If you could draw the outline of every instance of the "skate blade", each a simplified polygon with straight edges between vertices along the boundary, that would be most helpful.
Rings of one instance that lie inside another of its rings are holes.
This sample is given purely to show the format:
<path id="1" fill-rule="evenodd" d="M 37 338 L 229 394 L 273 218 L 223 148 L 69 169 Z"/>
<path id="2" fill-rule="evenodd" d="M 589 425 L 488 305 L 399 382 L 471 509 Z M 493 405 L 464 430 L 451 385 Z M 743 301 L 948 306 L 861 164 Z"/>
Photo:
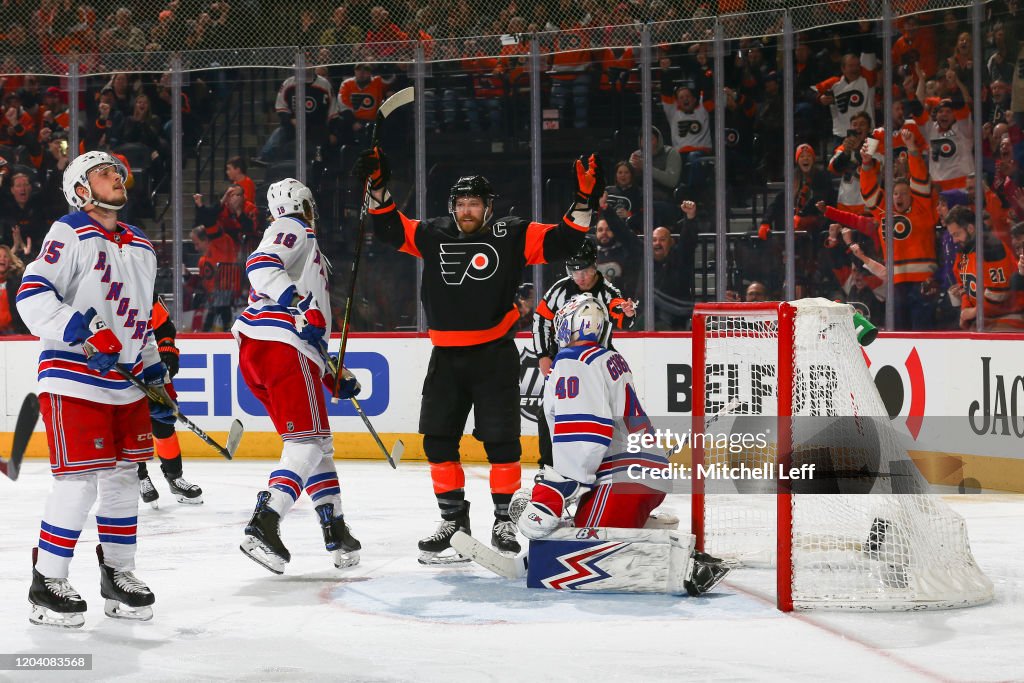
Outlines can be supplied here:
<path id="1" fill-rule="evenodd" d="M 105 599 L 104 611 L 105 615 L 112 618 L 139 621 L 150 621 L 153 617 L 153 612 L 152 607 L 148 606 L 132 607 L 113 599 Z"/>
<path id="2" fill-rule="evenodd" d="M 439 566 L 468 563 L 473 560 L 458 553 L 454 548 L 450 548 L 439 552 L 422 551 L 418 559 L 419 564 L 427 566 Z"/>
<path id="3" fill-rule="evenodd" d="M 331 553 L 335 568 L 342 569 L 356 566 L 360 560 L 360 555 L 358 551 L 351 551 L 347 552 L 336 550 Z"/>
<path id="4" fill-rule="evenodd" d="M 273 573 L 279 575 L 283 574 L 286 561 L 278 555 L 274 553 L 255 537 L 247 536 L 240 545 L 240 549 L 245 555 L 264 568 Z"/>
<path id="5" fill-rule="evenodd" d="M 178 503 L 186 505 L 202 505 L 204 502 L 202 495 L 193 498 L 189 498 L 183 495 L 175 495 L 176 499 Z"/>
<path id="6" fill-rule="evenodd" d="M 45 607 L 33 604 L 30 616 L 30 621 L 32 624 L 59 628 L 81 628 L 85 622 L 84 613 L 65 613 L 55 612 Z"/>

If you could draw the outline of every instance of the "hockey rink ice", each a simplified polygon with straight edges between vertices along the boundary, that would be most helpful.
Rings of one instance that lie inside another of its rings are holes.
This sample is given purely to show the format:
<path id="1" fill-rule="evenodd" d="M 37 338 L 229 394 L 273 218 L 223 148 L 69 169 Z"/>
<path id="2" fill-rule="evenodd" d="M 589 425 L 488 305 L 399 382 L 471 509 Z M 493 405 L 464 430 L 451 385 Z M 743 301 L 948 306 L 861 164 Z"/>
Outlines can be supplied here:
<path id="1" fill-rule="evenodd" d="M 0 476 L 0 635 L 0 654 L 93 654 L 92 672 L 0 672 L 0 681 L 30 680 L 217 681 L 465 681 L 612 680 L 991 681 L 1024 680 L 1024 496 L 1003 494 L 946 497 L 966 519 L 974 556 L 995 585 L 995 601 L 979 608 L 921 613 L 778 613 L 769 571 L 735 571 L 712 595 L 699 599 L 672 596 L 598 595 L 536 590 L 497 577 L 474 565 L 430 569 L 417 564 L 416 540 L 434 530 L 438 516 L 425 463 L 405 462 L 395 472 L 382 462 L 338 461 L 346 517 L 363 546 L 361 564 L 346 571 L 333 569 L 308 497 L 303 497 L 282 524 L 282 536 L 293 556 L 284 576 L 271 575 L 237 550 L 245 524 L 275 460 L 220 462 L 186 460 L 185 477 L 203 486 L 205 505 L 179 506 L 158 478 L 160 510 L 140 506 L 138 574 L 157 595 L 154 621 L 139 624 L 104 617 L 95 552 L 95 522 L 90 518 L 79 542 L 69 578 L 90 606 L 83 629 L 65 631 L 33 626 L 28 623 L 31 556 L 51 478 L 44 460 L 27 460 L 17 483 Z M 474 536 L 489 540 L 491 515 L 486 466 L 466 466 Z M 687 523 L 689 499 L 678 495 L 665 503 Z"/>

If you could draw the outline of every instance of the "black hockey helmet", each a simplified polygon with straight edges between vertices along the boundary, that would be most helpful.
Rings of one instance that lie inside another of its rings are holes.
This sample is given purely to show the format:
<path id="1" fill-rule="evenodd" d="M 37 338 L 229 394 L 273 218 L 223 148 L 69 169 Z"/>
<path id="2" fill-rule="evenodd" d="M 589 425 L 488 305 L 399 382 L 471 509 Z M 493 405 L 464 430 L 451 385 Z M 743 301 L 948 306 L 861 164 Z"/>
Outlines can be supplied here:
<path id="1" fill-rule="evenodd" d="M 449 211 L 454 219 L 456 199 L 460 197 L 478 197 L 482 199 L 486 207 L 484 223 L 488 222 L 493 212 L 493 200 L 499 196 L 495 194 L 489 181 L 483 175 L 461 176 L 451 188 L 449 200 Z"/>
<path id="2" fill-rule="evenodd" d="M 575 254 L 566 260 L 566 267 L 567 273 L 571 275 L 575 271 L 579 271 L 594 266 L 596 263 L 597 254 L 595 244 L 588 238 L 586 237 Z"/>
<path id="3" fill-rule="evenodd" d="M 459 197 L 480 197 L 486 202 L 498 197 L 493 191 L 491 184 L 483 175 L 461 176 L 452 187 L 450 193 L 450 203 L 454 208 L 454 200 Z"/>

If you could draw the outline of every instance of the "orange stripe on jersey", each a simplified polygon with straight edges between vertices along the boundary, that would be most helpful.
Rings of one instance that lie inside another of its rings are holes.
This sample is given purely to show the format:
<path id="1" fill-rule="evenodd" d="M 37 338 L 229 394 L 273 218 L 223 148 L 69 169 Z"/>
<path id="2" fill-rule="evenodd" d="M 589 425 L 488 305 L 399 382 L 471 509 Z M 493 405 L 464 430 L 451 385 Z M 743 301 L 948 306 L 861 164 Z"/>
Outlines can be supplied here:
<path id="1" fill-rule="evenodd" d="M 454 346 L 471 346 L 486 343 L 503 337 L 519 320 L 519 313 L 517 308 L 513 307 L 498 324 L 491 328 L 483 330 L 457 330 L 453 331 L 429 330 L 430 339 L 435 346 L 449 347 Z"/>
<path id="2" fill-rule="evenodd" d="M 435 494 L 440 494 L 464 488 L 465 484 L 465 474 L 460 462 L 442 462 L 440 463 L 431 463 L 430 466 L 432 483 Z"/>
<path id="3" fill-rule="evenodd" d="M 399 211 L 399 216 L 402 222 L 405 237 L 405 241 L 399 251 L 406 253 L 418 258 L 422 258 L 422 255 L 415 243 L 415 236 L 419 221 L 407 217 Z"/>
<path id="4" fill-rule="evenodd" d="M 535 265 L 547 263 L 544 253 L 544 239 L 548 231 L 556 227 L 554 224 L 544 224 L 531 222 L 528 226 L 526 231 L 524 253 L 526 260 L 526 265 Z"/>
<path id="5" fill-rule="evenodd" d="M 551 310 L 547 303 L 545 299 L 541 299 L 536 308 L 536 313 L 542 317 L 548 320 L 553 320 L 555 314 Z"/>
<path id="6" fill-rule="evenodd" d="M 957 177 L 943 180 L 935 179 L 932 180 L 932 184 L 938 187 L 939 191 L 944 191 L 958 189 L 967 189 L 967 175 Z"/>
<path id="7" fill-rule="evenodd" d="M 157 329 L 167 321 L 169 317 L 168 311 L 161 301 L 157 300 L 154 304 L 151 317 L 153 329 Z"/>
<path id="8" fill-rule="evenodd" d="M 513 494 L 521 487 L 521 465 L 518 461 L 513 463 L 491 463 L 489 477 L 491 493 L 504 494 Z"/>

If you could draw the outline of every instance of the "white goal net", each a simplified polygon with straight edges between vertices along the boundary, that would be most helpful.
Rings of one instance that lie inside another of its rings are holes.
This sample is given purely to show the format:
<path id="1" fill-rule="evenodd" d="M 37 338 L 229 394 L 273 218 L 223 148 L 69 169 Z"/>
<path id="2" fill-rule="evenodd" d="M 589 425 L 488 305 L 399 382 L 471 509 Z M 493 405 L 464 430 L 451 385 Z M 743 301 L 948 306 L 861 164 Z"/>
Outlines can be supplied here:
<path id="1" fill-rule="evenodd" d="M 927 493 L 927 484 L 900 444 L 857 343 L 850 307 L 819 298 L 779 304 L 713 304 L 698 306 L 694 319 L 694 431 L 729 432 L 768 422 L 773 428 L 767 447 L 731 452 L 727 449 L 695 448 L 694 464 L 786 468 L 815 464 L 816 481 L 777 484 L 776 480 L 732 483 L 730 492 L 722 492 L 710 481 L 694 490 L 694 532 L 705 551 L 740 565 L 776 567 L 780 609 L 910 610 L 961 607 L 984 603 L 992 598 L 992 584 L 974 562 L 963 519 L 937 497 Z"/>

